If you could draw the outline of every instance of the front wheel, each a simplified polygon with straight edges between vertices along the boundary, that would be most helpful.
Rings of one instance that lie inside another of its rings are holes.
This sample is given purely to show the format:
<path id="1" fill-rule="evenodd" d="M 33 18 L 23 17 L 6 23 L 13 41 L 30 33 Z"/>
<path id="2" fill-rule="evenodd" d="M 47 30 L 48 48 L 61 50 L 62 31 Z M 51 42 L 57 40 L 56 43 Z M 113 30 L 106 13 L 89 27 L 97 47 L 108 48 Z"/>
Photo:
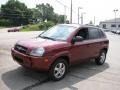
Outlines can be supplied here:
<path id="1" fill-rule="evenodd" d="M 51 67 L 49 71 L 49 75 L 50 79 L 54 80 L 55 81 L 62 80 L 60 79 L 64 78 L 66 73 L 68 69 L 68 63 L 65 61 L 67 60 L 65 60 L 61 58 L 57 60 Z"/>
<path id="2" fill-rule="evenodd" d="M 95 61 L 97 65 L 103 65 L 105 63 L 106 57 L 106 51 L 104 50 L 103 49 L 100 53 L 99 57 L 96 58 Z"/>

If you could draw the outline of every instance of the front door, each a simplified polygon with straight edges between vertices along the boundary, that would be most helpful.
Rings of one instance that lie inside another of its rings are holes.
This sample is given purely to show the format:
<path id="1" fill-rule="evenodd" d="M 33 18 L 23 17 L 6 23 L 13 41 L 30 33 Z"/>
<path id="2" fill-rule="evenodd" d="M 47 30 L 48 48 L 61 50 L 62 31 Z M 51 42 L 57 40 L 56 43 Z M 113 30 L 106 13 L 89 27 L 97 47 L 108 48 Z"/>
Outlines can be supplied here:
<path id="1" fill-rule="evenodd" d="M 81 62 L 83 60 L 87 59 L 89 57 L 89 53 L 92 51 L 89 50 L 89 46 L 88 33 L 88 28 L 82 28 L 82 30 L 81 28 L 75 36 L 79 36 L 83 37 L 84 40 L 79 42 L 75 42 L 75 43 L 71 45 L 71 50 L 70 48 L 71 52 L 71 56 L 73 63 Z"/>

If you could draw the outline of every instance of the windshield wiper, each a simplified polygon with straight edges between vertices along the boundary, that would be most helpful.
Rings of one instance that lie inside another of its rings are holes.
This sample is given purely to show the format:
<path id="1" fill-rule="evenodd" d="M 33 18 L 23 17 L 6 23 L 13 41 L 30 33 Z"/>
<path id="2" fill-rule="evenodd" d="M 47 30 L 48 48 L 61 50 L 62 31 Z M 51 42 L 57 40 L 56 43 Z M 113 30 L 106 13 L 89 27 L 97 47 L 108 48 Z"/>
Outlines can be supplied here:
<path id="1" fill-rule="evenodd" d="M 50 37 L 44 36 L 38 36 L 45 39 L 46 39 L 54 40 L 55 42 L 55 39 Z"/>

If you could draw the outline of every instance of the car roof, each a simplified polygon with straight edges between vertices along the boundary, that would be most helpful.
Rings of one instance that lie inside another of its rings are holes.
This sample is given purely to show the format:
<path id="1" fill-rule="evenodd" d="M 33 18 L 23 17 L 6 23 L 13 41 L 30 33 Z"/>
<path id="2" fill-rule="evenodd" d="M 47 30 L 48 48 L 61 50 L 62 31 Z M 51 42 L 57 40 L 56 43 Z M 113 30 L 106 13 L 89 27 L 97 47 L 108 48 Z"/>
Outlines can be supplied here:
<path id="1" fill-rule="evenodd" d="M 58 25 L 62 25 L 69 26 L 78 28 L 82 25 L 79 24 L 60 24 Z"/>
<path id="2" fill-rule="evenodd" d="M 90 27 L 95 28 L 100 28 L 93 25 L 87 25 L 75 24 L 58 24 L 61 25 L 70 26 L 78 28 L 82 27 L 80 28 L 84 27 L 83 28 L 87 27 L 86 28 Z"/>

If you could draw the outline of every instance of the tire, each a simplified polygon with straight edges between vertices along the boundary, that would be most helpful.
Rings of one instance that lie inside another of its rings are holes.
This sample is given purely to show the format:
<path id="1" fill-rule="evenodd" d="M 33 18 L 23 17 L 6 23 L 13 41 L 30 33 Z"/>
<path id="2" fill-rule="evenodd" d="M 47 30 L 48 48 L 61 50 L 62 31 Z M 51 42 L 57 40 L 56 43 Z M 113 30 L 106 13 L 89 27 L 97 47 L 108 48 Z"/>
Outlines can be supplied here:
<path id="1" fill-rule="evenodd" d="M 68 68 L 68 64 L 66 60 L 62 58 L 60 58 L 56 60 L 52 65 L 49 71 L 49 78 L 54 81 L 58 81 L 64 78 L 67 72 Z"/>
<path id="2" fill-rule="evenodd" d="M 95 59 L 95 63 L 98 65 L 103 65 L 105 63 L 106 57 L 106 51 L 104 50 L 103 49 L 100 53 L 99 57 L 98 57 Z"/>

